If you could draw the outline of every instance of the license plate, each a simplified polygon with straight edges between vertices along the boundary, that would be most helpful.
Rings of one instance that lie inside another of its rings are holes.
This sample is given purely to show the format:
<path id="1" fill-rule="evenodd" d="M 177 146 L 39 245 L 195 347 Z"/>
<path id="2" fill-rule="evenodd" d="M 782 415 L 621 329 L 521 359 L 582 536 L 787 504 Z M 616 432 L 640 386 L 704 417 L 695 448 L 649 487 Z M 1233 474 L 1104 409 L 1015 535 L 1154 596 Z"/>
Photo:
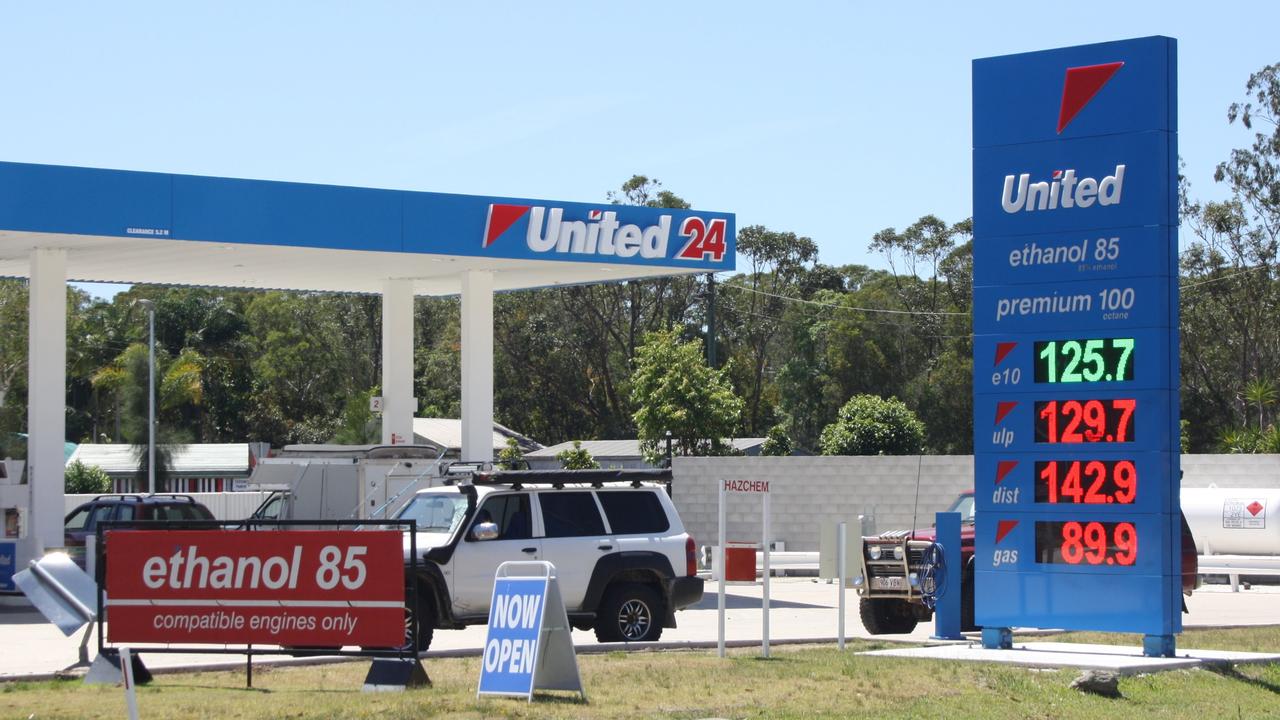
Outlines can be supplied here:
<path id="1" fill-rule="evenodd" d="M 907 586 L 906 579 L 900 576 L 887 576 L 885 577 L 873 577 L 871 580 L 871 588 L 885 590 L 905 590 Z"/>

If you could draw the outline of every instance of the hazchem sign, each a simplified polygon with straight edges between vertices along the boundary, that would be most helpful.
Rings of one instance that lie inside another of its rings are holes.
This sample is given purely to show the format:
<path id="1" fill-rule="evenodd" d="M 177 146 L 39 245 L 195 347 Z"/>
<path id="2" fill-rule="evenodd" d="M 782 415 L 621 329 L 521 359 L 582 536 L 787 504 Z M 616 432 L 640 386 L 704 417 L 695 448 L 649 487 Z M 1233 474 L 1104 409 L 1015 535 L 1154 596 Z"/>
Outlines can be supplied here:
<path id="1" fill-rule="evenodd" d="M 1155 37 L 974 61 L 974 334 L 976 541 L 976 622 L 986 628 L 1039 627 L 1137 632 L 1168 638 L 1181 630 L 1180 575 L 1175 40 Z"/>
<path id="2" fill-rule="evenodd" d="M 109 642 L 202 643 L 394 647 L 404 643 L 404 581 L 402 533 L 389 531 L 164 531 L 114 530 L 106 533 L 108 632 Z"/>

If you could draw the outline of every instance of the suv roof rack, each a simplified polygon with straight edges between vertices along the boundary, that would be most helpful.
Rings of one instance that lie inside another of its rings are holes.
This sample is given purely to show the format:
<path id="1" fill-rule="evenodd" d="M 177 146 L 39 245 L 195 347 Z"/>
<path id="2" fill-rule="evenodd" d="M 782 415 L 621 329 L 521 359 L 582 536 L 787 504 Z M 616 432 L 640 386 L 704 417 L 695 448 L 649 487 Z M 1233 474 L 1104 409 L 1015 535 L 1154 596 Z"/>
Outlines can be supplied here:
<path id="1" fill-rule="evenodd" d="M 93 500 L 111 500 L 115 499 L 142 502 L 152 498 L 172 498 L 176 500 L 182 500 L 193 504 L 197 502 L 194 497 L 188 494 L 168 493 L 153 493 L 149 494 L 133 493 L 108 493 L 96 495 Z"/>
<path id="2" fill-rule="evenodd" d="M 187 501 L 194 504 L 196 502 L 193 496 L 188 494 L 170 493 L 152 493 L 146 496 L 152 498 L 164 497 Z"/>
<path id="3" fill-rule="evenodd" d="M 601 488 L 606 484 L 614 484 L 625 483 L 637 488 L 646 482 L 665 484 L 669 489 L 672 478 L 671 469 L 624 469 L 602 470 L 512 470 L 473 474 L 472 484 L 480 485 L 511 484 L 516 490 L 526 485 L 548 485 L 556 489 L 561 489 L 567 484 L 588 484 L 596 488 Z"/>

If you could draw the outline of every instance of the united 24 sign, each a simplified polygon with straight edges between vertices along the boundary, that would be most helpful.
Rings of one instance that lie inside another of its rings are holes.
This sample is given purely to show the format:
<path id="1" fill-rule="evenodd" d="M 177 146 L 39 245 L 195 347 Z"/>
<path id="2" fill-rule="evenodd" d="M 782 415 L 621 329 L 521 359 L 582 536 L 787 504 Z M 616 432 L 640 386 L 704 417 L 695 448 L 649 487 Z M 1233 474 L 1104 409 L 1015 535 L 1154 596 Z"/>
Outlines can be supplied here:
<path id="1" fill-rule="evenodd" d="M 490 203 L 482 246 L 487 249 L 504 236 L 518 234 L 512 226 L 523 225 L 525 244 L 530 252 L 542 255 L 551 254 L 662 260 L 722 262 L 728 250 L 727 239 L 729 224 L 727 218 L 690 215 L 679 220 L 677 234 L 684 241 L 677 246 L 671 240 L 673 214 L 658 214 L 653 223 L 644 226 L 619 219 L 617 210 L 591 209 L 584 211 L 572 208 Z"/>
<path id="2" fill-rule="evenodd" d="M 395 647 L 404 642 L 404 576 L 401 532 L 385 531 L 163 531 L 117 530 L 106 533 L 108 634 L 109 642 L 144 642 Z"/>

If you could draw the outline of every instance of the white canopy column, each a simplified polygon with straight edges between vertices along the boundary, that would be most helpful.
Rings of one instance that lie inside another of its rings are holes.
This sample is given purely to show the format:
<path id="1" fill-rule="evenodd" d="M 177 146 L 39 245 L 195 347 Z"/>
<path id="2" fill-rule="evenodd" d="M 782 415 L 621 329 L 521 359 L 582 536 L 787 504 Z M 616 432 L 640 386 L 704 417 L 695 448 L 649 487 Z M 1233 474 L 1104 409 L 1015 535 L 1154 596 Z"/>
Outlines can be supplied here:
<path id="1" fill-rule="evenodd" d="M 382 444 L 409 444 L 413 442 L 413 417 L 416 410 L 416 399 L 413 395 L 413 369 L 414 311 L 413 281 L 405 279 L 389 279 L 384 282 L 382 297 L 382 393 L 383 399 Z"/>
<path id="2" fill-rule="evenodd" d="M 49 548 L 63 546 L 65 446 L 66 354 L 66 273 L 67 253 L 63 249 L 39 248 L 32 251 L 30 257 L 29 312 L 28 436 L 27 454 L 31 499 L 30 519 L 37 557 Z"/>
<path id="3" fill-rule="evenodd" d="M 461 459 L 468 462 L 493 461 L 493 299 L 494 277 L 492 271 L 469 271 L 462 277 L 461 308 L 461 413 L 462 435 Z"/>

